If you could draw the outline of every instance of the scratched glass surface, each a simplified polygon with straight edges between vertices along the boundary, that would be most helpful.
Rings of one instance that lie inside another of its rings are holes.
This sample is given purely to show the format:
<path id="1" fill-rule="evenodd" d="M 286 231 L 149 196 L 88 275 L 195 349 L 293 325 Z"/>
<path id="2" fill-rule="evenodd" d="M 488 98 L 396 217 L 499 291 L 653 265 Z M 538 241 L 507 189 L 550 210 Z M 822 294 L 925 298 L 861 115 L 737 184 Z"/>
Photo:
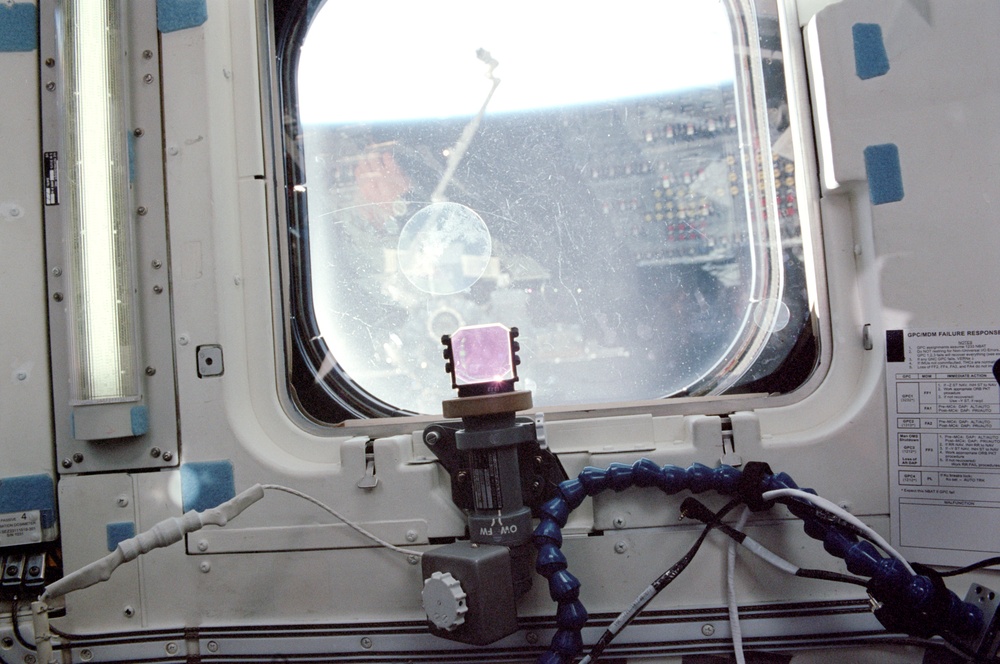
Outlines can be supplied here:
<path id="1" fill-rule="evenodd" d="M 467 2 L 348 3 L 331 0 L 317 13 L 303 44 L 298 79 L 314 307 L 318 327 L 335 360 L 362 389 L 387 403 L 416 412 L 440 412 L 440 400 L 454 397 L 443 368 L 440 338 L 461 326 L 498 322 L 521 329 L 520 389 L 532 389 L 537 406 L 649 399 L 697 390 L 700 381 L 731 363 L 737 338 L 762 315 L 752 288 L 760 269 L 753 259 L 755 177 L 776 181 L 770 214 L 782 217 L 782 241 L 793 247 L 799 234 L 794 198 L 794 162 L 777 147 L 789 122 L 776 26 L 762 68 L 769 126 L 760 129 L 776 147 L 752 157 L 738 70 L 748 58 L 737 51 L 732 3 L 706 0 L 613 3 L 613 7 L 556 1 L 490 3 L 481 15 Z M 767 322 L 769 334 L 804 316 L 804 293 L 785 293 Z M 785 251 L 785 271 L 797 255 Z"/>

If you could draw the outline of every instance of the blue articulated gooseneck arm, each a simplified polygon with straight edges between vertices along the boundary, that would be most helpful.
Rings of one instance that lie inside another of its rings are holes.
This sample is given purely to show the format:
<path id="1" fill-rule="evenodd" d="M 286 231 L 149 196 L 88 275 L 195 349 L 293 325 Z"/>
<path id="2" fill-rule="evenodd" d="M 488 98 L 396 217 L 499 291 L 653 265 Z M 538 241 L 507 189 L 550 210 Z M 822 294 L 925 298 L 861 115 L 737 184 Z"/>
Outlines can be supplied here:
<path id="1" fill-rule="evenodd" d="M 568 562 L 561 550 L 562 540 L 561 528 L 566 524 L 569 514 L 587 498 L 609 489 L 619 492 L 631 487 L 657 488 L 669 495 L 688 489 L 695 494 L 712 491 L 728 496 L 739 496 L 752 510 L 761 511 L 774 505 L 761 497 L 765 492 L 777 489 L 797 489 L 795 482 L 785 473 L 772 474 L 766 463 L 747 463 L 742 470 L 724 465 L 714 468 L 696 463 L 686 468 L 670 465 L 661 466 L 645 457 L 632 464 L 612 463 L 606 470 L 587 466 L 578 477 L 559 484 L 559 495 L 541 506 L 542 517 L 532 537 L 537 550 L 536 571 L 548 581 L 550 596 L 558 605 L 556 616 L 557 630 L 547 651 L 538 658 L 539 664 L 569 664 L 583 648 L 581 632 L 589 617 L 580 599 L 580 581 L 568 571 Z M 870 578 L 867 588 L 872 598 L 881 605 L 874 614 L 887 629 L 924 637 L 940 634 L 960 637 L 976 633 L 982 627 L 983 615 L 978 607 L 964 602 L 937 580 L 928 576 L 911 574 L 900 560 L 883 557 L 873 545 L 837 523 L 821 520 L 812 506 L 791 498 L 785 502 L 791 512 L 803 520 L 806 534 L 822 542 L 827 552 L 844 560 L 849 572 Z"/>

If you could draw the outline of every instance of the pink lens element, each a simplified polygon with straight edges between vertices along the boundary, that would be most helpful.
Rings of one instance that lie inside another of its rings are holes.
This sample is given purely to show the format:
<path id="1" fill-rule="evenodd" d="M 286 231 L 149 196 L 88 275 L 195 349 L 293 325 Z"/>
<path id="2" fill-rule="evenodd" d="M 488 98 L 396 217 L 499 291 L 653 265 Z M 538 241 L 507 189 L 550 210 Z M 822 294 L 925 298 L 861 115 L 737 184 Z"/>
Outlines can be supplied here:
<path id="1" fill-rule="evenodd" d="M 460 328 L 451 336 L 455 381 L 458 386 L 510 380 L 515 377 L 512 358 L 510 329 L 500 324 L 488 324 Z"/>

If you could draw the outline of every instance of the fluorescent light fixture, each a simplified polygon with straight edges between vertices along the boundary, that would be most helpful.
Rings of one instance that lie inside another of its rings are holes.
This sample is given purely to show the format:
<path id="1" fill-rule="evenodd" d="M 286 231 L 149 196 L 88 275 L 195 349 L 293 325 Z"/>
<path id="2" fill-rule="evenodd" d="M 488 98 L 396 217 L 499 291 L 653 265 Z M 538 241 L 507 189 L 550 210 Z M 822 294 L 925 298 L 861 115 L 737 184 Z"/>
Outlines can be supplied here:
<path id="1" fill-rule="evenodd" d="M 68 183 L 67 209 L 69 262 L 71 267 L 70 332 L 72 373 L 71 398 L 74 406 L 140 401 L 139 375 L 131 220 L 129 159 L 123 18 L 124 0 L 62 0 L 60 7 L 59 36 L 64 69 L 63 105 L 63 150 Z"/>

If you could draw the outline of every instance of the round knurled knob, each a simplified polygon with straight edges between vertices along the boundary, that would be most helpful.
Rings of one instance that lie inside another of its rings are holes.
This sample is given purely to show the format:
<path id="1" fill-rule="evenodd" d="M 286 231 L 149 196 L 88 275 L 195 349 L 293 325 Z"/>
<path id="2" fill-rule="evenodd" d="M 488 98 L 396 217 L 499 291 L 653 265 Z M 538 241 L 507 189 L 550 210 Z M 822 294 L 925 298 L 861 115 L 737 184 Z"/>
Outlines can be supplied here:
<path id="1" fill-rule="evenodd" d="M 466 594 L 462 588 L 460 582 L 448 572 L 434 572 L 424 583 L 424 587 L 421 594 L 424 609 L 429 620 L 437 627 L 451 632 L 465 622 L 465 614 L 468 610 L 466 603 Z"/>

